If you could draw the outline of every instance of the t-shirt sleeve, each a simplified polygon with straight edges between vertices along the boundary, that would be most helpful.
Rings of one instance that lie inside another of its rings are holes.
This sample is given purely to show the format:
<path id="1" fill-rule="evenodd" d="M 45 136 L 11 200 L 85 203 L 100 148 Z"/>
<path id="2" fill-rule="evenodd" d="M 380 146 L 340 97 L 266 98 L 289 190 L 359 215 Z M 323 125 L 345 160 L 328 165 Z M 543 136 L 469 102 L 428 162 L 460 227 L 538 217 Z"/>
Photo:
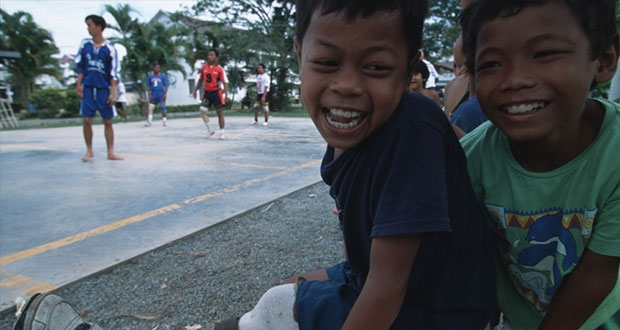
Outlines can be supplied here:
<path id="1" fill-rule="evenodd" d="M 229 82 L 226 75 L 225 71 L 221 66 L 220 68 L 221 74 L 221 78 L 222 82 L 224 82 L 226 84 L 230 83 Z"/>
<path id="2" fill-rule="evenodd" d="M 412 126 L 407 124 L 391 137 L 391 141 L 387 143 L 380 156 L 373 185 L 372 199 L 377 200 L 371 237 L 382 236 L 389 236 L 430 232 L 451 231 L 447 201 L 445 140 L 447 136 L 437 127 L 433 127 L 426 123 L 419 123 Z"/>
<path id="3" fill-rule="evenodd" d="M 595 220 L 591 239 L 588 245 L 589 249 L 599 254 L 610 256 L 620 257 L 620 187 L 616 187 L 611 196 L 600 211 Z"/>

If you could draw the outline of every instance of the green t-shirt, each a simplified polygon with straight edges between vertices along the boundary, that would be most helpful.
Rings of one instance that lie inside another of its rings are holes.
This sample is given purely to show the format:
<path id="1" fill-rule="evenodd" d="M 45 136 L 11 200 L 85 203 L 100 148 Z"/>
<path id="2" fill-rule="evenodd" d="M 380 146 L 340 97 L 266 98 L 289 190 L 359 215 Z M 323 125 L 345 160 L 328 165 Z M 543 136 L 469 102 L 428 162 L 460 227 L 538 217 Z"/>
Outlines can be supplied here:
<path id="1" fill-rule="evenodd" d="M 620 257 L 620 106 L 605 100 L 596 100 L 605 106 L 605 116 L 600 132 L 592 144 L 576 158 L 557 169 L 543 173 L 531 172 L 522 168 L 513 157 L 506 136 L 489 121 L 461 139 L 468 161 L 468 169 L 476 195 L 486 206 L 491 226 L 496 238 L 498 257 L 498 306 L 516 329 L 535 329 L 542 320 L 550 303 L 566 275 L 573 271 L 586 247 L 599 254 Z M 614 289 L 582 327 L 586 329 L 592 329 L 609 320 L 620 308 L 620 278 Z"/>

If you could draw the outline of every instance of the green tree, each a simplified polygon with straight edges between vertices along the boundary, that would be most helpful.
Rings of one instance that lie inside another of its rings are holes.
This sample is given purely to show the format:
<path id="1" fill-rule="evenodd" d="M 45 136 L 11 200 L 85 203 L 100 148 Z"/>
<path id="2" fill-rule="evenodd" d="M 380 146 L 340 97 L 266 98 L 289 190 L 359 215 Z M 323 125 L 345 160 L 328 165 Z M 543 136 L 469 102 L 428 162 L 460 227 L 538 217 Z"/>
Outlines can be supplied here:
<path id="1" fill-rule="evenodd" d="M 461 10 L 460 5 L 460 0 L 431 0 L 429 3 L 429 16 L 425 23 L 423 37 L 422 47 L 425 52 L 426 57 L 432 61 L 436 61 L 447 57 L 451 57 L 453 52 L 452 48 L 455 41 L 458 36 L 460 29 L 458 18 Z"/>
<path id="2" fill-rule="evenodd" d="M 21 11 L 15 12 L 12 16 L 0 8 L 0 50 L 18 51 L 21 55 L 20 59 L 8 62 L 8 71 L 10 74 L 10 81 L 16 88 L 16 96 L 17 100 L 22 106 L 26 106 L 30 95 L 34 89 L 34 84 L 36 77 L 43 74 L 47 74 L 53 76 L 62 82 L 62 76 L 59 71 L 59 67 L 58 60 L 52 56 L 59 53 L 50 32 L 42 28 L 34 22 L 32 16 L 28 13 Z"/>
<path id="3" fill-rule="evenodd" d="M 106 9 L 114 18 L 116 25 L 111 25 L 111 28 L 117 30 L 122 36 L 110 38 L 111 42 L 123 45 L 128 52 L 121 62 L 122 76 L 127 79 L 136 83 L 136 89 L 141 99 L 146 100 L 145 80 L 154 63 L 159 63 L 162 71 L 167 74 L 171 71 L 180 71 L 185 78 L 186 73 L 181 61 L 184 57 L 184 37 L 187 31 L 177 25 L 167 27 L 157 22 L 141 23 L 136 19 L 131 17 L 131 13 L 136 12 L 128 5 L 118 5 L 116 8 L 106 4 Z M 146 107 L 145 102 L 142 107 Z"/>
<path id="4" fill-rule="evenodd" d="M 215 34 L 219 43 L 214 45 L 220 49 L 225 61 L 246 64 L 243 73 L 248 74 L 254 74 L 256 66 L 262 62 L 267 66 L 272 82 L 270 97 L 270 106 L 275 110 L 288 109 L 291 91 L 294 86 L 292 82 L 297 71 L 297 63 L 294 51 L 295 0 L 232 0 L 228 1 L 208 0 L 199 0 L 193 8 L 195 13 L 199 14 L 207 10 L 216 15 L 225 26 L 240 26 L 245 30 L 222 29 Z M 234 68 L 238 74 L 239 68 Z"/>

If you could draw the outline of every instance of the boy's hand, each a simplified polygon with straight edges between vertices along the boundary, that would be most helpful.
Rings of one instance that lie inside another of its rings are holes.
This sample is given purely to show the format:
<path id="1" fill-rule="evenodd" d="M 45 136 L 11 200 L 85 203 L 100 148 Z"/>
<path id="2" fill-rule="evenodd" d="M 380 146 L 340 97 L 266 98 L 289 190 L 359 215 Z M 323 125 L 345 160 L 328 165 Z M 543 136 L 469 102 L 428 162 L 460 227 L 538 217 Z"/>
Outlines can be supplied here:
<path id="1" fill-rule="evenodd" d="M 407 236 L 377 237 L 372 239 L 370 258 L 370 266 L 369 273 L 361 293 L 348 316 L 342 329 L 350 330 L 355 329 L 389 329 L 401 308 L 406 292 L 411 270 L 421 241 L 422 235 L 405 235 Z"/>
<path id="2" fill-rule="evenodd" d="M 586 321 L 609 294 L 617 282 L 620 257 L 605 256 L 594 252 L 586 248 L 576 268 L 565 279 L 553 299 L 545 317 L 539 326 L 538 330 L 551 329 L 577 329 Z"/>
<path id="3" fill-rule="evenodd" d="M 110 105 L 114 105 L 116 101 L 116 88 L 112 88 L 114 89 L 111 89 L 108 97 L 107 103 Z"/>

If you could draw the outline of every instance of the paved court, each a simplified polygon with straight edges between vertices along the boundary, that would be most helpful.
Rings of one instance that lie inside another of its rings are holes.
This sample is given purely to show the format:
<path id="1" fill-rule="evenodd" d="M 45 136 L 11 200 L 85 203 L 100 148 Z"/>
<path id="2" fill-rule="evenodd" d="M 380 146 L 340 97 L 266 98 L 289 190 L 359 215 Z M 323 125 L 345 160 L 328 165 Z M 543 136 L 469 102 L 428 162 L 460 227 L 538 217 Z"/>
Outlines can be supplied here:
<path id="1" fill-rule="evenodd" d="M 124 157 L 125 161 L 107 161 L 102 125 L 94 126 L 94 158 L 87 162 L 80 161 L 85 151 L 81 127 L 73 127 L 0 132 L 0 311 L 10 307 L 16 297 L 53 289 L 102 270 L 137 255 L 210 226 L 263 204 L 299 189 L 320 181 L 319 166 L 325 144 L 308 118 L 280 118 L 275 116 L 268 127 L 250 125 L 251 117 L 227 117 L 226 140 L 205 139 L 206 131 L 200 118 L 169 120 L 165 129 L 158 120 L 151 128 L 144 128 L 142 123 L 115 123 L 115 152 Z"/>

